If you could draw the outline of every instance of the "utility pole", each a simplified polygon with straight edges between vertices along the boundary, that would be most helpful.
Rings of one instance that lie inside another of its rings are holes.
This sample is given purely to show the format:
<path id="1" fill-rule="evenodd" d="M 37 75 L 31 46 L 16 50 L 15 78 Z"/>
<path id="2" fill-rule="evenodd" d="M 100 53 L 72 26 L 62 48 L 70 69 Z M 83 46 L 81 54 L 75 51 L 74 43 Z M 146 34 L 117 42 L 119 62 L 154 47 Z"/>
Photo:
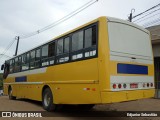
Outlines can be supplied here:
<path id="1" fill-rule="evenodd" d="M 17 36 L 14 38 L 17 39 L 17 43 L 16 47 L 15 56 L 17 56 L 18 49 L 19 43 L 19 38 L 21 37 Z"/>
<path id="2" fill-rule="evenodd" d="M 128 18 L 131 23 L 132 21 L 133 15 L 132 15 L 135 11 L 135 9 L 131 9 L 131 12 Z"/>

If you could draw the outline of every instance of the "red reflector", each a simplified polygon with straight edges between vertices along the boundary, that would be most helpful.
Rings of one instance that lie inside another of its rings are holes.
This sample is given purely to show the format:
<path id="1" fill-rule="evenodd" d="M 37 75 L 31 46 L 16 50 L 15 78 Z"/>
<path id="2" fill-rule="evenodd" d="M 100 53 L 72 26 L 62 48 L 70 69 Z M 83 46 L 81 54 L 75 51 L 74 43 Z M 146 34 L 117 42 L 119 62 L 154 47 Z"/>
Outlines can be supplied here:
<path id="1" fill-rule="evenodd" d="M 121 88 L 123 86 L 120 84 L 118 84 L 118 88 Z"/>
<path id="2" fill-rule="evenodd" d="M 113 84 L 113 88 L 116 89 L 116 84 Z"/>
<path id="3" fill-rule="evenodd" d="M 90 88 L 86 88 L 86 90 L 90 90 Z"/>
<path id="4" fill-rule="evenodd" d="M 147 83 L 147 87 L 149 87 L 149 83 Z"/>
<path id="5" fill-rule="evenodd" d="M 96 91 L 96 88 L 92 88 L 92 91 Z"/>
<path id="6" fill-rule="evenodd" d="M 136 83 L 132 83 L 131 85 L 130 83 L 130 88 L 138 88 L 138 84 Z"/>

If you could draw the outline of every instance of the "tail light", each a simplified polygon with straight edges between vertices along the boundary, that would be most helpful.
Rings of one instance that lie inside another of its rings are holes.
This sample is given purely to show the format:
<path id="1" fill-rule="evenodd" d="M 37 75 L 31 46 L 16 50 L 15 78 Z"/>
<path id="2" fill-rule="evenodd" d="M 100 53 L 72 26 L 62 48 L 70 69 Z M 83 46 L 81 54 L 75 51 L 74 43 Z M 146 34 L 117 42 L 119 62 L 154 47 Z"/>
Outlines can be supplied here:
<path id="1" fill-rule="evenodd" d="M 147 83 L 147 87 L 149 87 L 149 83 Z"/>
<path id="2" fill-rule="evenodd" d="M 151 87 L 153 87 L 153 83 L 151 83 Z"/>
<path id="3" fill-rule="evenodd" d="M 116 89 L 116 84 L 113 84 L 113 88 Z"/>
<path id="4" fill-rule="evenodd" d="M 119 89 L 123 87 L 122 86 L 121 84 L 118 84 L 118 87 Z"/>

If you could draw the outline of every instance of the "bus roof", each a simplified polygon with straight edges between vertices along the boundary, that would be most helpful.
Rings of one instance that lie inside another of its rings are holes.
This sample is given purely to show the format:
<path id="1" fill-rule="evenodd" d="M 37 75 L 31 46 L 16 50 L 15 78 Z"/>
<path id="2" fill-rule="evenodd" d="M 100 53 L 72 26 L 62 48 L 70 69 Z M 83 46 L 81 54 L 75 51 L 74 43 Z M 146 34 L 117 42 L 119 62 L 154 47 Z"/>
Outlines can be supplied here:
<path id="1" fill-rule="evenodd" d="M 8 60 L 15 58 L 18 56 L 33 50 L 46 44 L 50 42 L 58 39 L 66 35 L 76 31 L 79 29 L 80 29 L 88 25 L 96 22 L 100 20 L 98 19 L 104 18 L 108 19 L 106 20 L 108 21 L 120 23 L 127 24 L 129 25 L 137 28 L 144 31 L 145 33 L 146 31 L 149 35 L 149 31 L 140 26 L 137 25 L 126 20 L 124 20 L 116 18 L 106 16 L 102 16 L 98 18 L 91 21 L 76 28 L 62 34 L 57 36 L 57 37 L 51 39 L 44 43 L 30 49 L 22 53 L 20 53 L 20 54 L 9 59 Z"/>
<path id="2" fill-rule="evenodd" d="M 147 33 L 147 34 L 151 33 L 149 31 L 141 26 L 138 25 L 132 22 L 129 22 L 129 21 L 116 18 L 110 17 L 107 16 L 107 20 L 113 22 L 115 22 L 125 24 L 135 27 Z"/>

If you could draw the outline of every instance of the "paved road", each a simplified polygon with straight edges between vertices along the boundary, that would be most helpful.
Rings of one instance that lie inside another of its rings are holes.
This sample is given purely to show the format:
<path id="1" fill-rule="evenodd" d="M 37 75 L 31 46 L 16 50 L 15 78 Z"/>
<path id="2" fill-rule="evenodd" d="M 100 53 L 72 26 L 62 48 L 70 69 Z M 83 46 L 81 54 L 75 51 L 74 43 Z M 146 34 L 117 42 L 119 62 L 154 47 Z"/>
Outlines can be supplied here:
<path id="1" fill-rule="evenodd" d="M 127 102 L 110 104 L 102 105 L 96 105 L 93 109 L 91 113 L 95 114 L 94 115 L 94 117 L 76 117 L 78 116 L 86 114 L 87 113 L 83 113 L 79 114 L 78 112 L 65 112 L 70 110 L 72 110 L 70 109 L 76 110 L 75 107 L 71 106 L 66 106 L 64 110 L 65 110 L 64 112 L 60 113 L 53 113 L 46 112 L 49 114 L 55 116 L 53 117 L 33 118 L 31 119 L 37 120 L 41 119 L 48 120 L 50 119 L 55 120 L 75 120 L 73 119 L 82 120 L 95 120 L 99 119 L 103 120 L 104 119 L 108 119 L 105 117 L 98 117 L 101 116 L 103 114 L 110 114 L 115 115 L 113 114 L 117 112 L 116 111 L 160 111 L 160 100 L 158 99 L 142 99 L 144 100 L 139 100 Z M 44 110 L 43 110 L 41 102 L 34 101 L 22 99 L 14 100 L 10 100 L 9 101 L 8 96 L 0 96 L 0 111 L 46 111 Z M 117 118 L 119 117 L 113 118 L 113 117 L 109 119 L 116 120 L 128 120 L 128 119 L 132 120 L 136 120 L 138 119 L 136 118 Z M 139 118 L 138 120 L 150 120 L 152 119 L 159 120 L 160 118 L 155 118 L 151 117 L 153 118 Z M 13 119 L 17 120 L 21 120 L 22 118 L 12 118 Z M 106 113 L 106 111 L 113 111 L 115 112 L 110 113 Z M 23 119 L 27 120 L 32 118 L 23 118 Z M 4 118 L 5 120 L 7 119 L 5 118 Z M 0 120 L 2 119 L 1 117 Z"/>

